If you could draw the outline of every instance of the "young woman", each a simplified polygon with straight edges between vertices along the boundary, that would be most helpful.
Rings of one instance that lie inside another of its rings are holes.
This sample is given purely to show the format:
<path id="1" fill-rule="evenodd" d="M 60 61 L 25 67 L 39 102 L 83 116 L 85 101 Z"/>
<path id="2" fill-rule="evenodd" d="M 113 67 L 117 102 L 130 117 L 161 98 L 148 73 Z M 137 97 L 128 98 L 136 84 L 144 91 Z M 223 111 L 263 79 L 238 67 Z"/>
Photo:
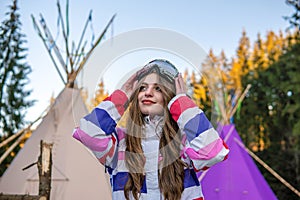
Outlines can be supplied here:
<path id="1" fill-rule="evenodd" d="M 196 175 L 197 171 L 204 170 L 225 159 L 229 151 L 227 147 L 204 114 L 186 94 L 185 84 L 181 75 L 169 61 L 159 59 L 150 62 L 125 82 L 121 89 L 114 92 L 102 102 L 89 114 L 81 119 L 80 127 L 76 128 L 73 136 L 87 147 L 92 150 L 96 157 L 107 169 L 111 176 L 112 196 L 114 200 L 144 199 L 155 200 L 161 199 L 170 200 L 199 200 L 204 199 L 199 181 Z M 117 127 L 118 121 L 128 107 L 126 127 Z"/>

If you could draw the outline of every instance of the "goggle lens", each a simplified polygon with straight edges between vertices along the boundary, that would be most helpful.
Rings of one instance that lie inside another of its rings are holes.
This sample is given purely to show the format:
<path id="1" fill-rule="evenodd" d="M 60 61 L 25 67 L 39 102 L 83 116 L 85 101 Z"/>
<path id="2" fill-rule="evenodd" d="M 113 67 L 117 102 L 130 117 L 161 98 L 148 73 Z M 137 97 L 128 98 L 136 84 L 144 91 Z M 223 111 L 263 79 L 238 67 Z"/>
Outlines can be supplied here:
<path id="1" fill-rule="evenodd" d="M 173 64 L 166 60 L 161 59 L 157 59 L 155 60 L 154 60 L 145 65 L 142 70 L 140 70 L 138 75 L 137 76 L 138 80 L 140 80 L 151 72 L 155 71 L 168 80 L 169 82 L 174 83 L 174 79 L 178 76 L 179 73 L 177 69 Z"/>

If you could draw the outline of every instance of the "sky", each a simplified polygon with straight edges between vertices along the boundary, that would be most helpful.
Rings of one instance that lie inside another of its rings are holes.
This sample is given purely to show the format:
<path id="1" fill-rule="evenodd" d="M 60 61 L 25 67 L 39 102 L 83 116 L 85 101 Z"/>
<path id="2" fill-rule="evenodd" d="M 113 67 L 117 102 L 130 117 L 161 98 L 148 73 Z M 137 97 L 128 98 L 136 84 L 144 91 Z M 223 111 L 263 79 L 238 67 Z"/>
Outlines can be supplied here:
<path id="1" fill-rule="evenodd" d="M 249 38 L 251 45 L 256 39 L 259 32 L 264 39 L 267 32 L 273 30 L 276 34 L 280 30 L 284 31 L 290 25 L 287 21 L 283 19 L 283 16 L 291 16 L 294 11 L 293 8 L 287 5 L 284 0 L 253 0 L 249 1 L 237 0 L 214 0 L 216 1 L 192 0 L 183 1 L 177 0 L 154 0 L 150 1 L 142 0 L 132 0 L 128 1 L 116 0 L 107 1 L 99 0 L 70 0 L 69 13 L 71 40 L 78 44 L 79 38 L 91 9 L 92 11 L 92 24 L 87 29 L 87 36 L 98 36 L 102 31 L 112 16 L 116 15 L 112 28 L 110 28 L 104 40 L 110 41 L 115 37 L 133 31 L 148 28 L 155 28 L 169 31 L 187 38 L 202 48 L 204 52 L 208 52 L 211 48 L 217 56 L 223 50 L 228 58 L 233 57 L 243 30 L 245 30 Z M 29 99 L 37 100 L 34 106 L 28 110 L 26 119 L 29 121 L 35 120 L 49 104 L 51 96 L 57 96 L 64 86 L 41 40 L 38 36 L 33 26 L 31 15 L 38 19 L 41 13 L 44 17 L 46 22 L 54 36 L 61 37 L 61 33 L 57 32 L 57 11 L 56 0 L 19 0 L 18 4 L 22 25 L 21 30 L 26 36 L 27 42 L 25 45 L 28 49 L 27 62 L 32 67 L 32 72 L 29 76 L 30 80 L 28 87 L 33 90 Z M 139 64 L 144 57 L 139 52 L 124 54 L 114 61 L 117 67 L 110 67 L 106 74 L 101 74 L 109 91 L 118 87 L 111 82 L 115 76 L 120 76 L 116 73 L 128 73 L 124 67 L 120 67 L 120 63 L 129 65 L 132 60 L 138 60 Z M 0 18 L 2 22 L 8 9 L 8 6 L 12 0 L 1 0 L 0 11 Z M 170 52 L 160 51 L 156 49 L 154 53 L 150 49 L 142 52 L 144 54 L 159 56 L 169 56 Z M 65 0 L 60 0 L 62 9 L 65 10 Z M 80 82 L 85 88 L 85 80 L 83 77 Z M 58 46 L 62 45 L 58 39 L 57 41 Z M 177 61 L 183 65 L 184 61 Z M 149 33 L 144 37 L 149 38 Z M 136 61 L 130 64 L 136 65 Z M 179 41 L 178 46 L 182 45 Z"/>

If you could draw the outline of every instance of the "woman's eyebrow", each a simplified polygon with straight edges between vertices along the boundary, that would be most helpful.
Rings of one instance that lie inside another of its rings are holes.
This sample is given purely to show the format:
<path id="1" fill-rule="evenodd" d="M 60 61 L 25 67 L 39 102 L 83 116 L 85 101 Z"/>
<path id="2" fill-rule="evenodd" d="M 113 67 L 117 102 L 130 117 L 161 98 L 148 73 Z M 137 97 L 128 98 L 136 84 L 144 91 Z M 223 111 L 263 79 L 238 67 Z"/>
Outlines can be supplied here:
<path id="1" fill-rule="evenodd" d="M 152 83 L 142 82 L 141 85 L 152 85 L 157 86 L 161 84 L 157 83 Z"/>

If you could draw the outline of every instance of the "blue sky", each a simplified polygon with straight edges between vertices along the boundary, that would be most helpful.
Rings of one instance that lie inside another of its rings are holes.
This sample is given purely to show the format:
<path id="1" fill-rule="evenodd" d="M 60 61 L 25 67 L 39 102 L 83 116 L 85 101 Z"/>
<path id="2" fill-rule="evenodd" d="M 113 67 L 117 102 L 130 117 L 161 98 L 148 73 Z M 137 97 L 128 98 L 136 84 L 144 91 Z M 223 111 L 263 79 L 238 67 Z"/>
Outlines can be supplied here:
<path id="1" fill-rule="evenodd" d="M 140 0 L 132 0 L 128 1 L 116 0 L 107 1 L 99 0 L 70 0 L 70 23 L 71 39 L 77 44 L 80 35 L 90 10 L 93 10 L 93 32 L 97 37 L 115 12 L 117 15 L 114 22 L 113 27 L 109 32 L 106 37 L 107 38 L 133 30 L 145 28 L 159 28 L 171 30 L 188 37 L 199 45 L 207 52 L 211 47 L 217 55 L 223 50 L 228 58 L 232 57 L 235 53 L 243 28 L 246 32 L 252 44 L 255 40 L 259 32 L 264 39 L 266 33 L 271 30 L 277 33 L 280 30 L 284 31 L 289 25 L 283 18 L 283 16 L 290 16 L 294 11 L 291 7 L 286 4 L 284 0 L 253 0 L 249 1 L 237 0 L 214 0 L 216 1 L 192 0 L 183 1 L 177 0 L 168 0 L 162 1 L 154 0 L 150 1 Z M 30 15 L 32 14 L 37 18 L 42 13 L 53 35 L 57 36 L 57 13 L 56 0 L 19 0 L 19 4 L 22 26 L 22 32 L 26 34 L 28 43 L 25 45 L 29 48 L 27 59 L 33 70 L 30 76 L 31 81 L 29 86 L 33 91 L 31 98 L 37 100 L 36 105 L 28 111 L 28 120 L 34 120 L 47 106 L 52 95 L 57 96 L 64 86 L 58 75 L 42 42 L 34 30 Z M 1 0 L 0 15 L 1 22 L 11 0 Z M 62 9 L 65 9 L 65 1 L 61 0 Z M 93 34 L 89 26 L 87 34 Z"/>

